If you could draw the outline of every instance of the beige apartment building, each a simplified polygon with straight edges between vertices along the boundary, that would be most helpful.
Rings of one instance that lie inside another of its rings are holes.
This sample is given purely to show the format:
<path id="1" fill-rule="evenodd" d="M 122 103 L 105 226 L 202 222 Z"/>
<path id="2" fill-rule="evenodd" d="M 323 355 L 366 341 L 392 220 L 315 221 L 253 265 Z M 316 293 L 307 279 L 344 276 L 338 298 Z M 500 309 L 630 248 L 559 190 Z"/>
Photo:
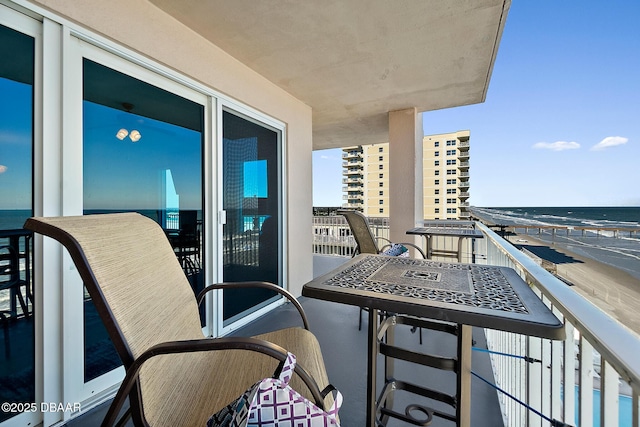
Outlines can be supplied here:
<path id="1" fill-rule="evenodd" d="M 469 186 L 469 130 L 425 136 L 423 140 L 423 207 L 425 219 L 468 219 L 470 215 L 468 210 Z M 343 149 L 343 207 L 357 209 L 371 217 L 389 217 L 389 143 L 374 144 L 348 147 Z"/>

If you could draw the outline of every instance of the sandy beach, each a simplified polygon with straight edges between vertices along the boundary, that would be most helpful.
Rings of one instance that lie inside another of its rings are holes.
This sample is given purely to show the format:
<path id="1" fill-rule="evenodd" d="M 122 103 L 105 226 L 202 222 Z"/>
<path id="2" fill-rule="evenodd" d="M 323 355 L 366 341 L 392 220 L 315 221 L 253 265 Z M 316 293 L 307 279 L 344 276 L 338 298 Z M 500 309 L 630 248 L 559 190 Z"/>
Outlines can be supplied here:
<path id="1" fill-rule="evenodd" d="M 507 238 L 518 247 L 523 247 L 541 258 L 557 264 L 557 275 L 573 284 L 573 289 L 635 333 L 640 335 L 640 280 L 624 271 L 590 258 L 578 255 L 561 246 L 541 241 L 530 235 L 512 235 Z"/>

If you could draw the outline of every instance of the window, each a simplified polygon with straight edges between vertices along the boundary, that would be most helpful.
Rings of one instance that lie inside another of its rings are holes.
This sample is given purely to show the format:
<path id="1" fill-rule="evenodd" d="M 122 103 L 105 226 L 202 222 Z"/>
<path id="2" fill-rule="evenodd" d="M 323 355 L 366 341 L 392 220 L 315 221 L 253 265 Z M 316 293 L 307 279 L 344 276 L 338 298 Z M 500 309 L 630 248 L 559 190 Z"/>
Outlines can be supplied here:
<path id="1" fill-rule="evenodd" d="M 378 150 L 378 152 L 383 152 L 384 150 L 384 148 L 383 147 L 379 147 Z"/>
<path id="2" fill-rule="evenodd" d="M 447 165 L 456 165 L 456 159 L 448 159 L 446 162 Z"/>
<path id="3" fill-rule="evenodd" d="M 446 153 L 447 156 L 456 155 L 456 151 L 455 149 L 453 150 L 447 150 Z"/>
<path id="4" fill-rule="evenodd" d="M 448 169 L 447 171 L 447 175 L 454 175 L 456 174 L 456 170 L 454 169 Z"/>
<path id="5" fill-rule="evenodd" d="M 435 208 L 434 211 L 434 213 L 438 214 L 440 213 L 440 209 L 439 208 Z"/>
<path id="6" fill-rule="evenodd" d="M 434 156 L 437 157 L 439 156 L 439 151 L 435 151 Z"/>
<path id="7" fill-rule="evenodd" d="M 380 205 L 384 204 L 384 200 L 380 199 L 379 202 L 379 204 L 382 204 Z"/>
<path id="8" fill-rule="evenodd" d="M 438 198 L 434 199 L 434 203 L 437 204 L 441 203 L 440 202 L 440 200 L 441 199 Z"/>
<path id="9" fill-rule="evenodd" d="M 440 184 L 440 180 L 438 179 L 437 178 L 434 182 L 434 185 L 438 185 Z"/>
<path id="10" fill-rule="evenodd" d="M 384 213 L 384 208 L 379 208 L 379 213 Z"/>
<path id="11" fill-rule="evenodd" d="M 457 180 L 455 179 L 447 179 L 447 184 L 450 185 L 455 185 L 457 182 Z"/>
<path id="12" fill-rule="evenodd" d="M 434 143 L 434 147 L 439 147 L 439 141 L 435 141 Z"/>
<path id="13" fill-rule="evenodd" d="M 439 189 L 435 189 L 434 195 L 435 194 L 437 195 L 440 194 L 440 190 Z"/>
<path id="14" fill-rule="evenodd" d="M 448 188 L 447 190 L 447 194 L 456 194 L 457 190 L 454 188 Z"/>
<path id="15" fill-rule="evenodd" d="M 383 182 L 379 182 L 379 187 L 383 187 Z"/>
<path id="16" fill-rule="evenodd" d="M 379 179 L 383 179 L 384 178 L 384 174 L 382 173 L 379 174 Z"/>
<path id="17" fill-rule="evenodd" d="M 447 204 L 454 204 L 456 203 L 456 199 L 454 198 L 447 198 Z"/>
<path id="18" fill-rule="evenodd" d="M 383 161 L 384 160 L 383 156 L 379 156 L 378 159 L 379 161 Z"/>
<path id="19" fill-rule="evenodd" d="M 435 174 L 437 177 L 440 173 L 440 171 L 439 170 L 435 170 Z"/>
<path id="20" fill-rule="evenodd" d="M 384 168 L 384 167 L 381 163 L 379 166 L 380 171 L 381 170 L 385 169 Z"/>
<path id="21" fill-rule="evenodd" d="M 440 164 L 441 163 L 437 160 L 435 161 L 434 162 L 434 166 L 439 166 Z"/>
<path id="22" fill-rule="evenodd" d="M 455 146 L 456 144 L 456 140 L 447 140 L 446 143 L 447 146 Z"/>
<path id="23" fill-rule="evenodd" d="M 457 213 L 457 209 L 455 208 L 447 208 L 447 213 L 450 214 L 455 214 Z"/>
<path id="24" fill-rule="evenodd" d="M 380 197 L 381 196 L 385 195 L 383 193 L 385 192 L 382 190 L 380 190 L 379 193 Z"/>

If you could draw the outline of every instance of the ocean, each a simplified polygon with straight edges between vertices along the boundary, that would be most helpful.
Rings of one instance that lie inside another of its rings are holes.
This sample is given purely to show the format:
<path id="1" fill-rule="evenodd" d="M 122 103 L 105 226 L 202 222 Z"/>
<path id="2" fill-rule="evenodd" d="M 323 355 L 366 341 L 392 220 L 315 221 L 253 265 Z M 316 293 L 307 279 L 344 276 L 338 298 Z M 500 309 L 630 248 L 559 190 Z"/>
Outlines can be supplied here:
<path id="1" fill-rule="evenodd" d="M 586 231 L 576 230 L 572 227 L 593 227 L 640 230 L 640 207 L 474 207 L 470 210 L 476 217 L 495 224 L 540 226 L 560 226 L 569 227 L 569 234 L 563 231 L 552 234 L 550 230 L 543 230 L 539 235 L 537 230 L 529 230 L 529 234 L 547 243 L 562 247 L 576 254 L 602 262 L 627 272 L 640 280 L 640 233 L 619 232 L 616 238 L 612 230 Z M 518 230 L 520 234 L 525 230 Z"/>

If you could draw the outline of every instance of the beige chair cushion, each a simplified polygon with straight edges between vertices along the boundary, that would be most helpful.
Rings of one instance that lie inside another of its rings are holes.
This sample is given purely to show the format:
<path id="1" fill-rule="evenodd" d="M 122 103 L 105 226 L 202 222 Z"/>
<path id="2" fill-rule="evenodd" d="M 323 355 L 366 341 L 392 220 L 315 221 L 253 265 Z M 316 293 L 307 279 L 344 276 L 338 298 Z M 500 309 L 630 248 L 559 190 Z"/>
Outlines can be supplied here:
<path id="1" fill-rule="evenodd" d="M 222 351 L 196 353 L 156 357 L 145 364 L 141 376 L 141 387 L 143 404 L 146 420 L 153 426 L 204 426 L 209 417 L 240 396 L 243 392 L 261 379 L 272 376 L 278 364 L 277 360 L 265 355 L 253 352 L 237 350 L 226 350 Z M 260 335 L 256 337 L 278 344 L 297 356 L 297 364 L 304 368 L 318 383 L 321 390 L 329 384 L 318 342 L 312 333 L 301 328 L 291 328 Z M 290 384 L 296 390 L 312 400 L 311 394 L 300 378 L 295 375 Z M 326 400 L 328 406 L 332 404 L 332 399 L 329 395 Z"/>

